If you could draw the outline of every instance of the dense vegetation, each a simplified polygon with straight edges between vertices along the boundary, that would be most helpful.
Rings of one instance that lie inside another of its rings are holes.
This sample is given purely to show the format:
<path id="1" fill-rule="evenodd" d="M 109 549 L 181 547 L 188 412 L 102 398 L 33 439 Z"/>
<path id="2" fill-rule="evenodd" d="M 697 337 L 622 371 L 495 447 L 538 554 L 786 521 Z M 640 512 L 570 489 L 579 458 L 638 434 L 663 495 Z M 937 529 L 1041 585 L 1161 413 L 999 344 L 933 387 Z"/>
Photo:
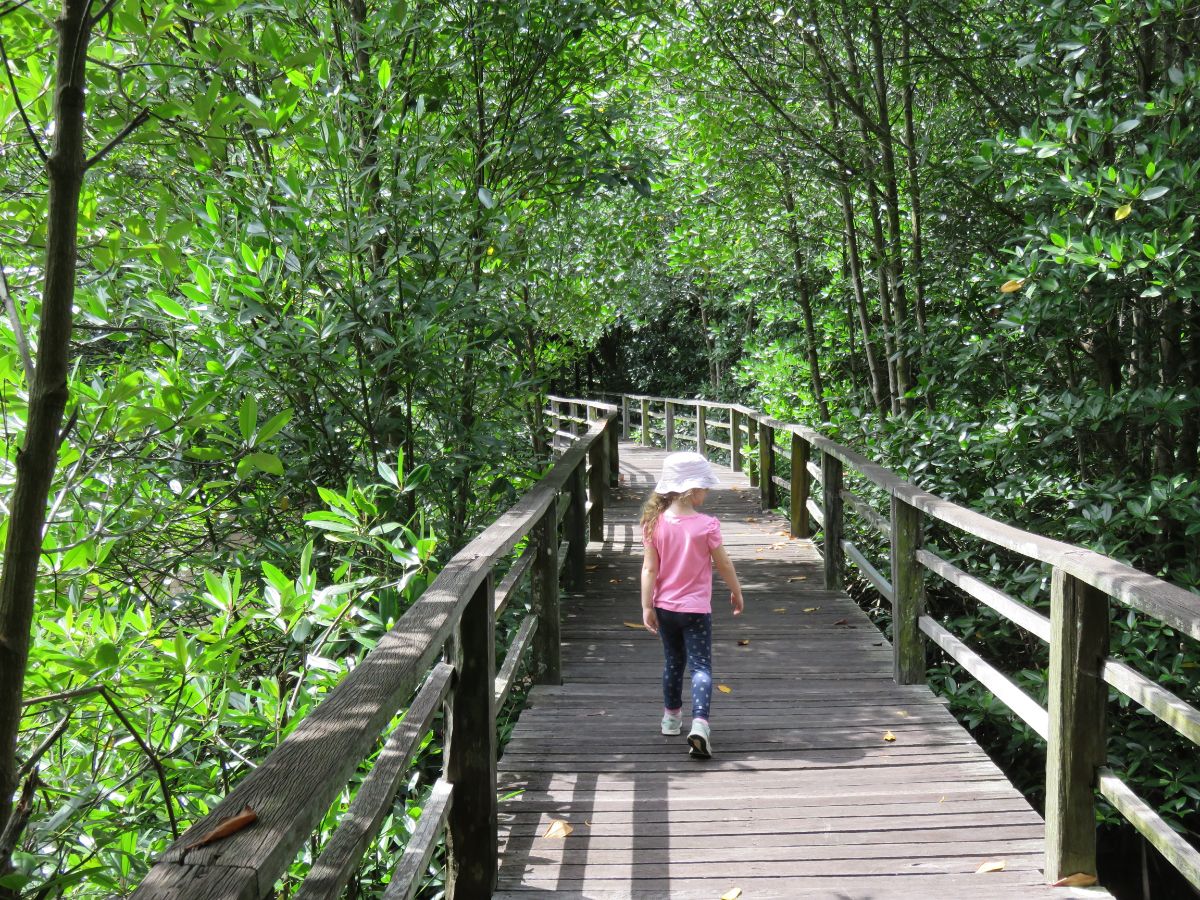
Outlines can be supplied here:
<path id="1" fill-rule="evenodd" d="M 0 4 L 0 214 L 5 323 L 0 329 L 4 567 L 0 596 L 0 739 L 0 811 L 17 810 L 0 846 L 6 895 L 102 897 L 129 893 L 152 856 L 276 744 L 418 595 L 443 559 L 520 492 L 545 462 L 539 398 L 549 386 L 738 398 L 824 427 L 930 488 L 1004 520 L 1104 551 L 1188 587 L 1200 588 L 1200 317 L 1196 255 L 1200 12 L 1194 4 L 1141 0 L 892 5 L 554 0 L 340 0 L 309 2 L 31 0 Z M 1114 718 L 1115 766 L 1193 837 L 1200 781 L 1193 748 L 1132 713 Z M 934 680 L 1031 792 L 1039 785 L 1037 740 L 946 664 Z M 1198 697 L 1200 652 L 1174 634 L 1122 615 L 1115 648 L 1184 696 Z M 1036 692 L 1045 660 L 1027 638 L 950 596 L 935 596 L 936 610 Z M 1034 604 L 1046 603 L 1046 573 L 939 534 L 944 550 Z M 392 854 L 421 803 L 414 783 L 375 857 Z"/>

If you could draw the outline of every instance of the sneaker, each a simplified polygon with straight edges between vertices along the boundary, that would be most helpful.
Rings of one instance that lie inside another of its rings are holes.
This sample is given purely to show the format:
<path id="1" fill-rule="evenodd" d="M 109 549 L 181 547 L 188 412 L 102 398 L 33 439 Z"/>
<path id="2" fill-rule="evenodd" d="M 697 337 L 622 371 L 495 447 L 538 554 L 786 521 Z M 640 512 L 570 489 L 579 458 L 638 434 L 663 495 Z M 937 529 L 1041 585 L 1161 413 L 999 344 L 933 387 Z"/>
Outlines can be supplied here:
<path id="1" fill-rule="evenodd" d="M 694 758 L 706 759 L 712 757 L 712 750 L 709 724 L 703 720 L 694 720 L 687 740 L 690 747 L 690 755 Z"/>
<path id="2" fill-rule="evenodd" d="M 682 717 L 682 710 L 672 713 L 668 711 L 664 713 L 661 723 L 661 732 L 663 735 L 676 736 L 681 733 Z"/>

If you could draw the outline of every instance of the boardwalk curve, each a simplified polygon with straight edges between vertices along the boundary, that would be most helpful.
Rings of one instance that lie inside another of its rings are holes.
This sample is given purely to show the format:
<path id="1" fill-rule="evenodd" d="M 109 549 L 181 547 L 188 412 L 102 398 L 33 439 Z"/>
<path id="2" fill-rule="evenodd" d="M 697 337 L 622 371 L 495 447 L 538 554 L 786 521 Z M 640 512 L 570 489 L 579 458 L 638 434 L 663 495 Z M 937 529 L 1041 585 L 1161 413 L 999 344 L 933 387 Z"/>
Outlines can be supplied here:
<path id="1" fill-rule="evenodd" d="M 714 682 L 731 690 L 714 693 L 712 720 L 716 757 L 707 763 L 689 759 L 683 738 L 662 737 L 659 732 L 661 651 L 655 637 L 623 623 L 638 623 L 638 509 L 660 468 L 664 451 L 621 444 L 621 483 L 608 508 L 603 541 L 589 544 L 584 590 L 563 598 L 563 686 L 536 686 L 499 763 L 501 857 L 497 897 L 515 900 L 539 893 L 568 897 L 719 897 L 737 887 L 745 898 L 963 898 L 1108 897 L 1102 889 L 1049 889 L 1042 876 L 1043 821 L 926 686 L 893 683 L 891 650 L 869 620 L 845 594 L 823 589 L 822 561 L 811 541 L 788 538 L 786 519 L 762 512 L 745 476 L 723 470 L 705 509 L 717 515 L 746 593 L 746 613 L 734 620 L 719 584 L 714 596 Z M 544 837 L 553 820 L 566 821 L 573 830 L 565 837 Z M 988 861 L 1004 862 L 1002 871 L 976 873 Z"/>

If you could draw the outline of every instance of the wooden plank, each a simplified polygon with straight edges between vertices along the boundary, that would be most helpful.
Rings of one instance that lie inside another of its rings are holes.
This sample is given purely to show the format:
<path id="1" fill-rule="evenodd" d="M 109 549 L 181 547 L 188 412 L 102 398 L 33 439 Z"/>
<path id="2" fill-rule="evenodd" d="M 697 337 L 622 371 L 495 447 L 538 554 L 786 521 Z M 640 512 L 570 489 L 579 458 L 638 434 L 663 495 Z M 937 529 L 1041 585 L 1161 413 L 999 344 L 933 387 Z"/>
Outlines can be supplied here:
<path id="1" fill-rule="evenodd" d="M 545 515 L 536 527 L 532 549 L 535 559 L 532 605 L 533 613 L 540 624 L 534 646 L 535 657 L 534 680 L 541 684 L 560 684 L 562 680 L 560 591 L 559 587 L 562 564 L 566 561 L 570 572 L 571 551 L 563 552 L 559 542 L 556 524 L 551 516 Z M 578 521 L 572 520 L 568 527 L 579 527 Z"/>
<path id="2" fill-rule="evenodd" d="M 495 650 L 492 584 L 489 574 L 476 590 L 463 613 L 452 653 L 458 677 L 446 703 L 444 751 L 445 779 L 453 785 L 455 803 L 451 806 L 447 820 L 446 896 L 452 900 L 489 896 L 496 886 L 497 860 L 496 738 L 495 718 Z"/>
<path id="3" fill-rule="evenodd" d="M 815 500 L 811 499 L 805 504 L 809 514 L 820 526 L 824 527 L 824 515 L 822 510 Z"/>
<path id="4" fill-rule="evenodd" d="M 1052 573 L 1050 658 L 1048 703 L 1049 715 L 1046 791 L 1046 875 L 1051 882 L 1075 873 L 1096 874 L 1096 816 L 1094 795 L 1098 768 L 1105 764 L 1107 688 L 1101 674 L 1108 653 L 1109 635 L 1108 597 L 1101 591 L 1082 582 L 1057 567 Z"/>
<path id="5" fill-rule="evenodd" d="M 622 439 L 626 441 L 630 440 L 631 427 L 629 405 L 629 398 L 625 395 L 621 395 L 621 417 Z"/>
<path id="6" fill-rule="evenodd" d="M 699 403 L 696 408 L 696 435 L 697 451 L 702 455 L 707 456 L 707 435 L 705 411 L 705 404 Z"/>
<path id="7" fill-rule="evenodd" d="M 889 604 L 894 604 L 894 592 L 892 584 L 885 578 L 851 541 L 844 539 L 841 543 L 843 552 L 855 563 L 860 570 L 874 586 Z M 904 681 L 900 683 L 916 683 L 914 682 Z M 915 628 L 915 618 L 913 624 Z"/>
<path id="8" fill-rule="evenodd" d="M 811 532 L 807 509 L 810 498 L 810 480 L 808 470 L 810 449 L 808 443 L 798 435 L 792 434 L 791 438 L 792 442 L 789 511 L 790 517 L 789 532 L 792 537 L 806 539 L 811 536 Z"/>
<path id="9" fill-rule="evenodd" d="M 566 559 L 565 584 L 573 590 L 583 586 L 588 538 L 587 529 L 587 503 L 586 472 L 584 463 L 581 459 L 579 463 L 571 472 L 567 480 L 565 493 L 570 496 L 570 504 L 565 522 L 565 535 L 568 545 Z"/>
<path id="10" fill-rule="evenodd" d="M 1144 707 L 1177 732 L 1195 743 L 1200 744 L 1200 711 L 1121 661 L 1110 658 L 1105 661 L 1102 672 L 1104 680 L 1109 684 Z"/>
<path id="11" fill-rule="evenodd" d="M 665 401 L 664 446 L 669 453 L 675 449 L 675 414 L 674 403 L 671 401 Z"/>
<path id="12" fill-rule="evenodd" d="M 741 472 L 743 467 L 742 456 L 742 428 L 739 414 L 736 410 L 730 409 L 731 470 L 735 472 Z"/>
<path id="13" fill-rule="evenodd" d="M 402 856 L 383 895 L 383 900 L 411 900 L 419 891 L 452 807 L 453 785 L 440 778 L 434 785 L 430 795 L 422 807 L 422 814 L 406 846 Z M 322 896 L 332 898 L 340 895 L 331 893 Z"/>
<path id="14" fill-rule="evenodd" d="M 965 572 L 932 552 L 920 548 L 916 555 L 917 561 L 923 566 L 951 583 L 1011 621 L 1049 643 L 1051 623 L 1049 618 L 1038 613 L 1026 605 Z"/>
<path id="15" fill-rule="evenodd" d="M 645 447 L 651 446 L 651 420 L 650 415 L 649 400 L 644 397 L 640 399 L 640 407 L 641 411 L 640 418 L 640 444 Z"/>
<path id="16" fill-rule="evenodd" d="M 513 564 L 505 575 L 497 589 L 495 603 L 495 614 L 498 618 L 505 610 L 516 592 L 522 579 L 534 561 L 535 552 L 524 552 Z"/>
<path id="17" fill-rule="evenodd" d="M 500 670 L 495 679 L 495 706 L 498 710 L 505 702 L 513 686 L 516 673 L 524 655 L 529 648 L 531 640 L 538 627 L 540 617 L 536 614 L 530 614 L 523 619 L 520 627 L 510 646 Z"/>
<path id="18" fill-rule="evenodd" d="M 920 628 L 945 652 L 978 680 L 1044 739 L 1049 735 L 1048 713 L 1008 678 L 939 624 L 923 614 L 919 620 Z"/>
<path id="19" fill-rule="evenodd" d="M 774 464 L 774 432 L 764 423 L 760 422 L 758 438 L 759 460 L 759 484 L 761 495 L 761 507 L 764 512 L 773 509 L 775 505 Z"/>
<path id="20" fill-rule="evenodd" d="M 922 513 L 893 496 L 891 505 L 890 548 L 893 596 L 893 623 L 894 679 L 903 685 L 925 682 L 926 668 L 925 650 L 918 619 L 924 614 L 925 600 L 924 574 L 917 562 L 916 555 L 922 544 Z"/>
<path id="21" fill-rule="evenodd" d="M 1100 767 L 1098 774 L 1099 791 L 1188 881 L 1195 889 L 1200 890 L 1200 852 L 1173 830 L 1155 810 L 1138 797 L 1108 767 Z"/>
<path id="22" fill-rule="evenodd" d="M 887 520 L 871 506 L 848 489 L 843 491 L 843 500 L 848 505 L 869 525 L 890 541 L 891 528 Z"/>
<path id="23" fill-rule="evenodd" d="M 810 461 L 806 467 L 811 477 L 815 483 L 820 483 L 823 477 L 821 467 L 814 461 Z M 811 452 L 811 444 L 810 446 L 810 454 Z"/>
<path id="24" fill-rule="evenodd" d="M 844 537 L 843 527 L 842 484 L 843 473 L 841 460 L 827 453 L 822 455 L 822 481 L 823 495 L 822 514 L 825 587 L 830 590 L 840 590 L 843 586 L 844 563 L 842 542 Z"/>
<path id="25" fill-rule="evenodd" d="M 608 469 L 606 440 L 597 440 L 589 449 L 588 488 L 590 539 L 594 541 L 603 541 L 604 533 L 604 511 Z"/>
<path id="26" fill-rule="evenodd" d="M 417 695 L 400 725 L 393 730 L 376 762 L 356 793 L 355 797 L 298 890 L 295 900 L 315 900 L 339 896 L 359 866 L 362 856 L 392 809 L 397 790 L 412 761 L 417 749 L 447 693 L 454 670 L 452 665 L 440 663 L 434 669 Z"/>

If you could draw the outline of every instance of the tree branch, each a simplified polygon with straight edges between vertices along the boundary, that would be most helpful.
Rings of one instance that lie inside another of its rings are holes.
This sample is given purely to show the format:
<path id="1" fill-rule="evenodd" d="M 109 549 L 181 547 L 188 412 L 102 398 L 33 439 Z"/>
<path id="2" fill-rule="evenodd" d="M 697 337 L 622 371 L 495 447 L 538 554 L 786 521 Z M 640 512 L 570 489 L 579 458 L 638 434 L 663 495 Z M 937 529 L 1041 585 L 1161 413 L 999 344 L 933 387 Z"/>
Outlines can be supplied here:
<path id="1" fill-rule="evenodd" d="M 3 300 L 13 331 L 25 373 L 27 386 L 32 386 L 34 374 L 34 369 L 29 349 L 28 342 L 15 305 L 10 293 L 6 276 L 2 264 L 0 264 L 0 296 Z"/>
<path id="2" fill-rule="evenodd" d="M 105 158 L 108 154 L 125 140 L 150 117 L 150 108 L 143 108 L 129 123 L 100 150 L 85 162 L 83 167 L 85 172 Z"/>
<path id="3" fill-rule="evenodd" d="M 113 699 L 106 688 L 101 687 L 98 692 L 108 705 L 146 756 L 157 774 L 171 826 L 173 839 L 177 840 L 179 836 L 178 825 L 172 803 L 172 798 L 163 766 L 156 753 L 145 741 Z"/>
<path id="4" fill-rule="evenodd" d="M 17 89 L 2 35 L 0 35 L 0 61 L 3 65 L 9 82 L 15 104 L 35 149 L 43 163 L 48 163 L 49 158 L 29 119 Z"/>

